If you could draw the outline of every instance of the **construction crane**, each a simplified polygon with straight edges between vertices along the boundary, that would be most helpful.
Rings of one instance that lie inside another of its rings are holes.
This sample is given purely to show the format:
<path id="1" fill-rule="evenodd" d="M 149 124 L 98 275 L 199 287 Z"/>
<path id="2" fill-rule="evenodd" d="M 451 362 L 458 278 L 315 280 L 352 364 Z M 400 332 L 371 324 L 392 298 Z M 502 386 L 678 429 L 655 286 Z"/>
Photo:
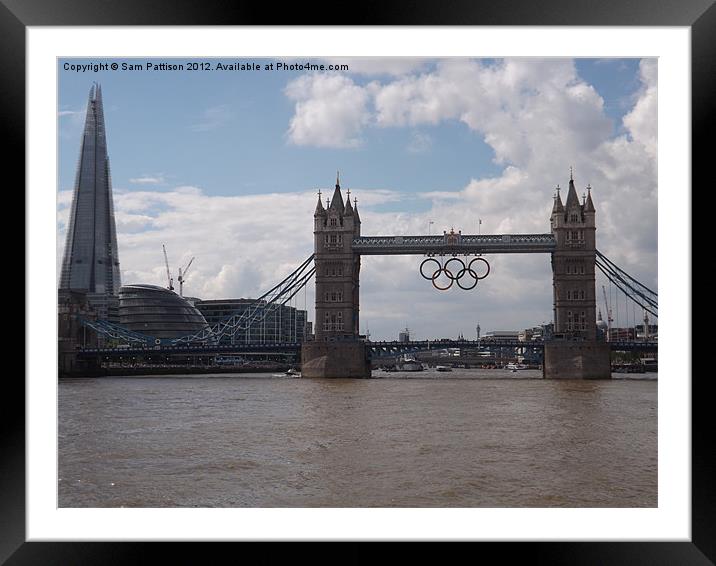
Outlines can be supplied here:
<path id="1" fill-rule="evenodd" d="M 613 322 L 612 315 L 612 311 L 608 303 L 607 298 L 605 287 L 606 286 L 602 285 L 603 294 L 605 306 L 605 310 L 607 315 L 607 334 L 606 341 L 610 341 L 612 322 Z"/>
<path id="2" fill-rule="evenodd" d="M 193 256 L 187 265 L 182 272 L 181 266 L 179 269 L 178 280 L 180 287 L 179 286 L 180 292 L 180 296 L 184 297 L 183 296 L 183 285 L 186 279 L 186 275 L 188 271 L 190 266 L 195 258 Z"/>
<path id="3" fill-rule="evenodd" d="M 167 256 L 166 249 L 164 244 L 162 244 L 165 262 L 168 282 L 168 289 L 171 291 L 175 290 L 174 289 L 173 285 L 173 281 L 170 273 L 169 264 Z"/>

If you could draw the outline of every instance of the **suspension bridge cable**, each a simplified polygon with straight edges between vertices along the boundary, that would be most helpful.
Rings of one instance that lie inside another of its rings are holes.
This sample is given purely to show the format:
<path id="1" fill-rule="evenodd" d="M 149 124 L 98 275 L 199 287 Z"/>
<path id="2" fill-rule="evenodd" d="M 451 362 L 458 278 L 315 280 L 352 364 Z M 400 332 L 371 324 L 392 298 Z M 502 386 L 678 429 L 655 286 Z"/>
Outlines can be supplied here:
<path id="1" fill-rule="evenodd" d="M 653 305 L 647 301 L 643 303 L 633 296 L 623 287 L 614 279 L 609 275 L 605 274 L 610 282 L 614 283 L 618 290 L 620 290 L 630 299 L 653 315 L 658 316 L 650 307 L 655 309 L 659 307 L 654 305 Z M 616 301 L 617 305 L 617 317 L 618 315 L 618 300 Z M 636 296 L 643 299 L 643 296 L 637 294 Z"/>
<path id="2" fill-rule="evenodd" d="M 608 279 L 612 283 L 630 299 L 654 316 L 658 316 L 652 308 L 658 309 L 658 305 L 640 293 L 634 292 L 637 297 L 644 300 L 644 304 L 626 290 L 631 287 L 625 285 L 623 286 L 617 278 L 612 276 L 609 271 L 604 270 L 598 265 L 600 269 Z M 617 315 L 617 321 L 618 319 L 618 300 L 616 301 Z"/>
<path id="3" fill-rule="evenodd" d="M 175 344 L 209 340 L 217 344 L 225 335 L 230 335 L 233 343 L 237 332 L 246 331 L 246 341 L 250 340 L 250 328 L 254 322 L 261 321 L 265 326 L 266 318 L 275 309 L 274 304 L 287 294 L 291 293 L 298 284 L 305 284 L 305 269 L 314 269 L 313 265 L 309 267 L 316 254 L 312 254 L 303 263 L 280 282 L 262 295 L 241 312 L 233 314 L 211 327 L 194 334 L 177 338 L 171 341 Z"/>
<path id="4" fill-rule="evenodd" d="M 625 276 L 648 292 L 658 297 L 658 293 L 652 290 L 640 282 L 636 279 L 620 268 L 606 256 L 596 249 L 596 255 L 614 269 Z"/>
<path id="5" fill-rule="evenodd" d="M 655 308 L 658 308 L 658 304 L 656 300 L 652 298 L 647 296 L 640 290 L 636 289 L 617 272 L 612 269 L 598 259 L 595 262 L 596 265 L 605 275 L 609 273 L 613 277 L 621 282 L 624 286 L 629 288 L 636 294 L 641 297 L 651 305 Z"/>

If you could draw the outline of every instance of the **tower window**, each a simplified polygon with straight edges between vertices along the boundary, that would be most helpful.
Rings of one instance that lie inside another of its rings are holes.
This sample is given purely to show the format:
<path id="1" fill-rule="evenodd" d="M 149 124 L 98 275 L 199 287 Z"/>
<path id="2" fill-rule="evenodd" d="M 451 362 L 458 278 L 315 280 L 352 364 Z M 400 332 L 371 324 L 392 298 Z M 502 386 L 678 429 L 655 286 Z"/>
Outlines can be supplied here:
<path id="1" fill-rule="evenodd" d="M 330 221 L 330 226 L 335 226 L 337 225 L 337 221 L 336 218 L 331 218 Z"/>

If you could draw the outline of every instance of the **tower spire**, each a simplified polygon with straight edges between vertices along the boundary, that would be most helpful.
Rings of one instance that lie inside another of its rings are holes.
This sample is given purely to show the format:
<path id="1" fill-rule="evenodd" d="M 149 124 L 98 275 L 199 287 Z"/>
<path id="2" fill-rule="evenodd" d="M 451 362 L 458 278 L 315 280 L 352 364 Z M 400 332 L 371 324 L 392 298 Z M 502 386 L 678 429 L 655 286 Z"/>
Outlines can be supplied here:
<path id="1" fill-rule="evenodd" d="M 586 212 L 595 212 L 595 208 L 592 200 L 591 193 L 591 185 L 587 184 L 587 195 L 585 203 L 584 210 Z"/>
<path id="2" fill-rule="evenodd" d="M 341 216 L 344 212 L 344 204 L 341 192 L 339 181 L 339 173 L 337 172 L 336 184 L 333 196 L 331 200 L 330 208 L 338 211 Z"/>
<path id="3" fill-rule="evenodd" d="M 344 215 L 347 216 L 353 216 L 354 212 L 350 199 L 350 189 L 348 189 L 347 192 L 347 197 L 345 206 L 344 211 Z"/>
<path id="4" fill-rule="evenodd" d="M 322 215 L 325 216 L 326 212 L 323 206 L 321 198 L 322 193 L 321 192 L 319 188 L 318 193 L 318 200 L 314 214 L 314 216 Z"/>
<path id="5" fill-rule="evenodd" d="M 558 184 L 556 187 L 556 192 L 554 198 L 553 213 L 559 212 L 563 212 L 564 208 L 561 199 L 560 192 L 560 188 Z"/>
<path id="6" fill-rule="evenodd" d="M 570 166 L 570 177 L 568 193 L 566 202 L 565 207 L 568 211 L 573 208 L 581 206 L 579 200 L 574 183 L 572 169 Z"/>

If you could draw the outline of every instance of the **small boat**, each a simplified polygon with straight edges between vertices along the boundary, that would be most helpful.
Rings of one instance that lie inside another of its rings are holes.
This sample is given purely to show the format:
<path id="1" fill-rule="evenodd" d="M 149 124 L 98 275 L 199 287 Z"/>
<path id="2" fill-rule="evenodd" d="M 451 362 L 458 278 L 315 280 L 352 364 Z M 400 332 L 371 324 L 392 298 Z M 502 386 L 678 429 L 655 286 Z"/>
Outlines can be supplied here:
<path id="1" fill-rule="evenodd" d="M 415 359 L 415 357 L 411 355 L 406 354 L 397 358 L 396 363 L 396 370 L 399 371 L 409 372 L 422 371 L 424 370 L 422 363 Z"/>
<path id="2" fill-rule="evenodd" d="M 295 369 L 295 368 L 291 368 L 285 372 L 285 375 L 290 376 L 297 377 L 301 377 L 301 372 Z"/>
<path id="3" fill-rule="evenodd" d="M 452 370 L 453 369 L 447 366 L 437 365 L 435 368 L 436 371 L 441 372 L 451 372 Z"/>
<path id="4" fill-rule="evenodd" d="M 505 367 L 505 369 L 507 369 L 513 372 L 515 372 L 519 370 L 523 370 L 528 369 L 528 366 L 524 365 L 525 364 L 508 363 Z"/>

